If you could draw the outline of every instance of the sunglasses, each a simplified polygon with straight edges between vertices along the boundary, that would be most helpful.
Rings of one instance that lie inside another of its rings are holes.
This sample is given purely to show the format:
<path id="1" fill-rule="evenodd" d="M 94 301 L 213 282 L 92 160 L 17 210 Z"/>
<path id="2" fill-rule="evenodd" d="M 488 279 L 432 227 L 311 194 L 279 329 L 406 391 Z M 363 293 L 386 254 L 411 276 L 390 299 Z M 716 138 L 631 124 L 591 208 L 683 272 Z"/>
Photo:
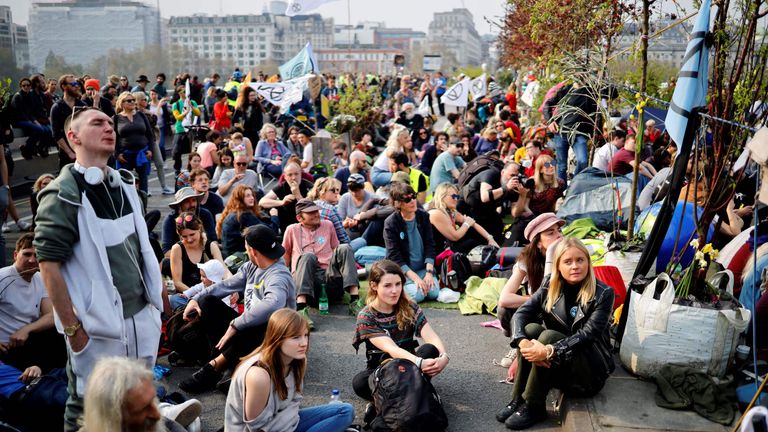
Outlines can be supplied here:
<path id="1" fill-rule="evenodd" d="M 551 168 L 556 166 L 557 165 L 553 162 L 546 161 L 548 162 L 544 162 L 543 165 L 544 168 Z"/>
<path id="2" fill-rule="evenodd" d="M 247 166 L 248 163 L 246 162 L 238 162 L 234 164 L 237 166 Z"/>
<path id="3" fill-rule="evenodd" d="M 402 197 L 397 201 L 400 201 L 406 204 L 407 204 L 414 200 L 415 198 L 416 197 L 412 194 L 410 194 Z"/>
<path id="4" fill-rule="evenodd" d="M 80 86 L 79 82 L 75 81 L 73 82 L 68 82 L 67 85 L 71 87 L 80 87 Z"/>
<path id="5" fill-rule="evenodd" d="M 134 103 L 136 102 L 135 99 L 125 99 L 124 102 L 127 103 Z"/>
<path id="6" fill-rule="evenodd" d="M 335 156 L 338 157 L 342 157 L 343 155 L 343 153 L 335 153 Z"/>
<path id="7" fill-rule="evenodd" d="M 422 131 L 421 130 L 420 135 L 427 135 L 428 133 L 426 131 Z"/>
<path id="8" fill-rule="evenodd" d="M 458 194 L 451 194 L 450 197 L 456 200 L 460 199 L 460 195 Z"/>
<path id="9" fill-rule="evenodd" d="M 86 111 L 93 110 L 97 110 L 99 109 L 93 107 L 87 106 L 79 106 L 77 105 L 73 107 L 69 122 L 70 125 L 79 115 Z"/>
<path id="10" fill-rule="evenodd" d="M 456 147 L 462 149 L 460 148 L 464 148 L 464 144 L 462 143 L 459 143 L 455 144 Z"/>
<path id="11" fill-rule="evenodd" d="M 360 190 L 364 188 L 364 185 L 359 184 L 355 183 L 350 183 L 352 184 L 348 184 L 348 189 L 352 191 L 355 191 Z"/>
<path id="12" fill-rule="evenodd" d="M 188 215 L 177 217 L 175 221 L 177 226 L 182 226 L 186 223 L 187 223 L 191 222 L 194 218 L 195 217 L 191 214 L 186 214 Z"/>

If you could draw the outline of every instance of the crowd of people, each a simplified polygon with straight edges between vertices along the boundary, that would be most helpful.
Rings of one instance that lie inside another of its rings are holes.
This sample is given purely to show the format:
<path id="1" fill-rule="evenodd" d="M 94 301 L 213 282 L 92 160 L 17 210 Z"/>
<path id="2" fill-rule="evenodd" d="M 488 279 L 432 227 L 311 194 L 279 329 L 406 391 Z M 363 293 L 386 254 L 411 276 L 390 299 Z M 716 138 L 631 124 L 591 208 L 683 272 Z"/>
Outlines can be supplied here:
<path id="1" fill-rule="evenodd" d="M 497 314 L 519 362 L 510 402 L 496 415 L 509 429 L 523 430 L 546 418 L 544 400 L 551 387 L 586 396 L 597 394 L 614 368 L 609 331 L 615 292 L 595 277 L 589 251 L 579 239 L 562 236 L 564 221 L 555 215 L 572 179 L 589 168 L 611 177 L 638 177 L 639 210 L 664 198 L 678 146 L 650 120 L 643 129 L 633 118 L 617 121 L 601 116 L 600 104 L 618 97 L 614 89 L 596 92 L 577 83 L 563 83 L 540 107 L 542 123 L 532 125 L 535 109 L 517 107 L 518 85 L 503 88 L 490 77 L 486 96 L 457 111 L 441 103 L 449 81 L 443 74 L 416 76 L 324 76 L 317 99 L 306 95 L 285 114 L 262 98 L 236 69 L 224 84 L 217 73 L 203 79 L 183 73 L 166 89 L 166 75 L 158 73 L 153 87 L 143 74 L 131 86 L 126 76 L 109 76 L 105 84 L 90 76 L 49 79 L 40 74 L 22 80 L 0 115 L 5 147 L 0 173 L 8 198 L 7 210 L 23 232 L 31 228 L 18 219 L 9 190 L 8 150 L 12 141 L 11 125 L 27 136 L 20 152 L 26 158 L 45 157 L 58 148 L 59 174 L 41 174 L 31 197 L 35 230 L 17 240 L 13 264 L 0 270 L 9 281 L 0 291 L 0 364 L 25 385 L 42 376 L 57 377 L 57 391 L 67 403 L 45 405 L 64 420 L 64 430 L 113 430 L 105 425 L 122 424 L 123 430 L 150 430 L 161 423 L 170 430 L 194 430 L 200 410 L 197 400 L 166 396 L 158 406 L 150 370 L 156 364 L 162 329 L 176 322 L 197 330 L 196 344 L 210 348 L 196 372 L 178 386 L 192 395 L 220 389 L 227 393 L 224 430 L 346 431 L 356 416 L 349 403 L 299 408 L 313 321 L 309 310 L 344 301 L 356 322 L 352 347 L 365 346 L 367 364 L 351 383 L 357 396 L 372 401 L 371 375 L 388 359 L 408 359 L 430 380 L 450 364 L 445 346 L 418 304 L 435 299 L 449 285 L 440 272 L 446 251 L 467 255 L 478 247 L 522 247 L 499 298 Z M 362 88 L 378 88 L 377 123 L 345 140 L 332 140 L 333 159 L 324 164 L 313 147 L 314 126 L 321 126 L 320 94 L 333 105 Z M 713 244 L 722 247 L 749 225 L 754 203 L 746 190 L 715 222 Z M 701 206 L 706 189 L 708 151 L 704 148 L 686 179 L 698 193 L 683 193 L 679 199 Z M 163 195 L 173 195 L 167 215 L 146 211 L 153 165 Z M 24 405 L 27 385 L 0 393 L 3 403 Z M 173 159 L 174 185 L 166 183 L 165 158 Z M 758 268 L 768 267 L 766 248 L 760 247 Z M 764 238 L 768 224 L 763 221 L 752 235 Z M 253 81 L 279 81 L 279 76 L 257 75 Z M 751 300 L 765 310 L 766 294 Z M 363 418 L 375 418 L 376 408 L 370 404 Z M 415 109 L 428 99 L 428 113 Z M 744 175 L 736 187 L 749 187 Z M 745 278 L 756 278 L 743 266 Z"/>

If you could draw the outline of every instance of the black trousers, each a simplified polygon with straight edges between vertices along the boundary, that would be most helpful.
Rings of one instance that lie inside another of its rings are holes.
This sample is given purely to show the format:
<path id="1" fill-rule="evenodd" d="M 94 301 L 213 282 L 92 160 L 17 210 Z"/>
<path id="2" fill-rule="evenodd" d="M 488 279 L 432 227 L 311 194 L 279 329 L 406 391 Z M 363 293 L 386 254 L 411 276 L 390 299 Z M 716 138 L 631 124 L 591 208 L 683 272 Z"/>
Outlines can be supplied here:
<path id="1" fill-rule="evenodd" d="M 198 302 L 202 312 L 200 318 L 208 340 L 212 347 L 216 345 L 227 330 L 231 321 L 239 316 L 237 312 L 227 305 L 219 298 L 210 295 L 206 295 L 200 298 Z M 230 368 L 235 367 L 241 358 L 248 354 L 261 345 L 266 332 L 267 322 L 262 324 L 237 331 L 233 337 L 228 341 L 223 350 L 217 352 L 224 356 Z"/>
<path id="2" fill-rule="evenodd" d="M 191 152 L 191 137 L 189 133 L 178 133 L 174 135 L 172 155 L 174 162 L 174 169 L 176 176 L 180 173 L 182 165 L 182 156 Z"/>
<path id="3" fill-rule="evenodd" d="M 368 401 L 373 401 L 372 390 L 369 384 L 369 378 L 378 366 L 372 367 L 374 365 L 369 364 L 367 369 L 360 372 L 353 378 L 352 385 L 355 393 L 360 397 Z M 437 358 L 439 354 L 439 350 L 432 344 L 424 344 L 415 349 L 415 355 L 425 359 L 430 359 Z M 381 359 L 381 361 L 390 357 L 385 354 Z"/>
<path id="4" fill-rule="evenodd" d="M 9 349 L 8 353 L 0 357 L 0 361 L 7 364 L 15 367 L 23 371 L 27 367 L 35 365 L 40 367 L 45 372 L 58 368 L 64 368 L 67 362 L 67 354 L 64 336 L 58 333 L 55 327 L 44 331 L 30 334 L 25 344 L 22 346 Z"/>

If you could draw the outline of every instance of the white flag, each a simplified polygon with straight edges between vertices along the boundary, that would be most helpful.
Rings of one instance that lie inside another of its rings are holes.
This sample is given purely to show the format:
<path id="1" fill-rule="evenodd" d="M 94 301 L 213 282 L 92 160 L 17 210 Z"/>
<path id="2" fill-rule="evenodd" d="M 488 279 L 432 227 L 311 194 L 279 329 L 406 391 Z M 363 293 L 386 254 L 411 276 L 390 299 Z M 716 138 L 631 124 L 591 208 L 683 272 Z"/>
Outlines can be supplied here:
<path id="1" fill-rule="evenodd" d="M 470 91 L 475 102 L 485 96 L 487 93 L 486 74 L 482 74 L 482 75 L 472 80 L 470 84 Z"/>
<path id="2" fill-rule="evenodd" d="M 280 105 L 289 86 L 288 84 L 282 83 L 278 83 L 255 82 L 249 84 L 257 93 L 263 97 L 270 103 L 274 105 Z"/>
<path id="3" fill-rule="evenodd" d="M 290 80 L 311 73 L 319 73 L 319 68 L 317 60 L 313 52 L 311 42 L 308 42 L 302 50 L 294 57 L 279 67 L 279 72 L 283 80 Z"/>
<path id="4" fill-rule="evenodd" d="M 312 10 L 318 8 L 319 6 L 334 0 L 289 0 L 285 14 L 290 17 L 291 16 L 301 15 L 308 14 Z"/>
<path id="5" fill-rule="evenodd" d="M 455 84 L 450 88 L 446 92 L 441 98 L 441 100 L 444 104 L 459 107 L 466 107 L 468 103 L 468 99 L 470 83 L 470 79 L 465 77 L 463 80 Z"/>
<path id="6" fill-rule="evenodd" d="M 430 115 L 429 104 L 429 98 L 425 95 L 422 99 L 420 106 L 418 107 L 417 114 L 421 115 L 422 117 L 426 117 Z"/>

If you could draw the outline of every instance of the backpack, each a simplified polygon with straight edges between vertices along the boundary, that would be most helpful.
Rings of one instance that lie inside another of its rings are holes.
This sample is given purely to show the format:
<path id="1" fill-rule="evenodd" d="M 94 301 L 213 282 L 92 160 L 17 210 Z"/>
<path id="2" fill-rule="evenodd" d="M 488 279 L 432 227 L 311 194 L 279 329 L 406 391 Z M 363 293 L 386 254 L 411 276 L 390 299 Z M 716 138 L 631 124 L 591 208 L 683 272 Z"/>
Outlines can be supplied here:
<path id="1" fill-rule="evenodd" d="M 468 259 L 463 253 L 455 252 L 444 259 L 440 265 L 438 280 L 442 288 L 449 288 L 455 291 L 463 292 L 465 288 L 465 282 L 469 277 L 473 275 L 472 268 Z"/>
<path id="2" fill-rule="evenodd" d="M 480 245 L 475 247 L 466 255 L 472 271 L 472 275 L 484 277 L 487 271 L 493 267 L 498 261 L 497 255 L 499 248 L 495 246 L 487 245 Z"/>
<path id="3" fill-rule="evenodd" d="M 203 362 L 208 361 L 211 357 L 211 347 L 206 337 L 205 330 L 201 324 L 199 317 L 187 322 L 183 318 L 183 310 L 179 310 L 170 317 L 166 324 L 166 333 L 169 348 L 174 351 L 185 360 Z"/>
<path id="4" fill-rule="evenodd" d="M 413 362 L 403 359 L 390 359 L 381 364 L 369 378 L 369 384 L 373 390 L 373 402 L 377 415 L 370 423 L 370 430 L 374 432 L 435 432 L 447 430 L 448 422 L 447 417 L 441 403 L 440 398 L 430 381 L 426 379 L 418 368 Z"/>
<path id="5" fill-rule="evenodd" d="M 457 187 L 461 190 L 476 176 L 480 173 L 488 169 L 496 169 L 500 171 L 504 168 L 504 162 L 489 155 L 480 155 L 468 162 L 459 174 Z"/>

